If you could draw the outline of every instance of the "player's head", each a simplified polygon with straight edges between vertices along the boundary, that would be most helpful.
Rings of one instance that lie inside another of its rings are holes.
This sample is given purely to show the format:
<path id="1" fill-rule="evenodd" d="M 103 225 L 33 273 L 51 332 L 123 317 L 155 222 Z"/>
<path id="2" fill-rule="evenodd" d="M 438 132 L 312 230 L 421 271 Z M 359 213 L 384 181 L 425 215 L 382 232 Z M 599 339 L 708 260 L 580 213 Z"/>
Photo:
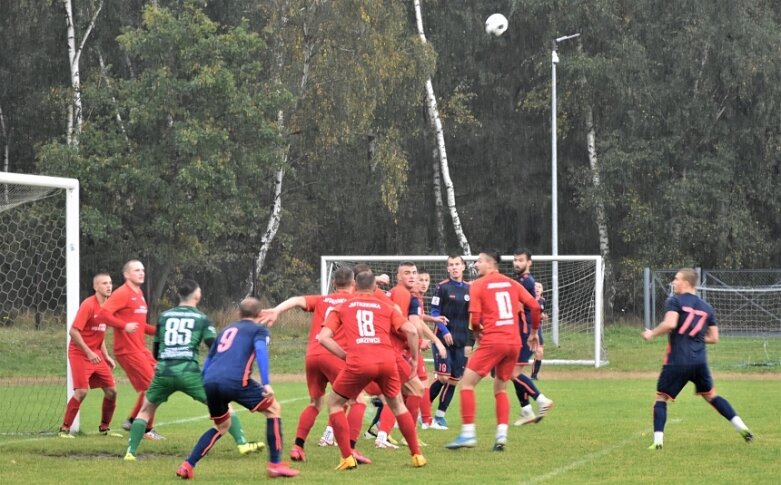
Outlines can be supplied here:
<path id="1" fill-rule="evenodd" d="M 463 278 L 463 274 L 466 268 L 466 264 L 464 259 L 462 256 L 455 254 L 449 254 L 447 261 L 447 268 L 448 274 L 451 279 L 455 281 L 461 281 Z"/>
<path id="2" fill-rule="evenodd" d="M 355 279 L 356 290 L 359 291 L 370 292 L 374 291 L 375 287 L 375 276 L 371 270 L 366 270 L 356 274 Z"/>
<path id="3" fill-rule="evenodd" d="M 488 249 L 480 252 L 477 261 L 475 262 L 475 266 L 480 276 L 484 276 L 490 273 L 498 271 L 499 263 L 501 260 L 501 254 L 496 249 Z"/>
<path id="4" fill-rule="evenodd" d="M 696 270 L 689 268 L 683 268 L 678 270 L 672 283 L 674 293 L 678 294 L 687 293 L 693 293 L 698 281 L 698 276 Z"/>
<path id="5" fill-rule="evenodd" d="M 359 273 L 368 272 L 373 274 L 371 268 L 368 264 L 364 263 L 357 263 L 353 268 L 354 277 L 357 278 L 357 277 Z"/>
<path id="6" fill-rule="evenodd" d="M 535 281 L 535 292 L 538 299 L 542 297 L 544 289 L 543 284 L 539 282 Z"/>
<path id="7" fill-rule="evenodd" d="M 191 302 L 196 304 L 200 301 L 202 294 L 201 288 L 196 281 L 189 279 L 184 279 L 177 285 L 177 295 L 179 299 L 179 304 L 183 304 L 185 302 Z"/>
<path id="8" fill-rule="evenodd" d="M 407 290 L 414 290 L 417 282 L 417 269 L 415 263 L 407 261 L 399 263 L 397 274 L 397 282 L 403 285 Z"/>
<path id="9" fill-rule="evenodd" d="M 347 289 L 351 288 L 354 282 L 354 277 L 353 270 L 348 266 L 340 266 L 334 273 L 334 284 L 337 289 Z"/>
<path id="10" fill-rule="evenodd" d="M 521 275 L 529 271 L 531 266 L 531 261 L 532 257 L 531 253 L 528 249 L 524 248 L 519 248 L 514 251 L 513 266 L 514 270 L 517 274 Z"/>
<path id="11" fill-rule="evenodd" d="M 93 278 L 93 289 L 97 294 L 104 298 L 108 297 L 112 293 L 113 287 L 111 276 L 106 272 L 100 272 L 95 274 Z"/>
<path id="12" fill-rule="evenodd" d="M 430 285 L 431 277 L 429 273 L 425 271 L 418 272 L 417 285 L 417 291 L 422 297 L 427 292 Z"/>
<path id="13" fill-rule="evenodd" d="M 242 300 L 239 304 L 239 314 L 242 319 L 255 319 L 259 317 L 262 306 L 260 301 L 256 298 L 252 297 L 249 297 Z"/>
<path id="14" fill-rule="evenodd" d="M 143 264 L 138 260 L 128 260 L 123 267 L 123 275 L 126 281 L 138 286 L 144 283 L 145 279 L 145 269 Z"/>

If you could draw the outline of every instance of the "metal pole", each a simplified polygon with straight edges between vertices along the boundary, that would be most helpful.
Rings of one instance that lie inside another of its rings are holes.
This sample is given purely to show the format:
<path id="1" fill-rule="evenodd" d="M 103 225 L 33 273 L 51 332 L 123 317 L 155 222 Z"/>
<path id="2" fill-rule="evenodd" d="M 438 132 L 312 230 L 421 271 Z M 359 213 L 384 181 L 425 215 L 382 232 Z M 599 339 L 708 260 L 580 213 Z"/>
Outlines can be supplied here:
<path id="1" fill-rule="evenodd" d="M 558 208 L 557 185 L 557 126 L 556 65 L 559 60 L 557 53 L 558 43 L 581 36 L 577 33 L 571 35 L 559 37 L 552 41 L 551 68 L 552 90 L 551 103 L 551 221 L 551 253 L 554 257 L 558 256 Z M 554 260 L 552 264 L 552 338 L 554 345 L 559 346 L 559 294 L 558 261 Z"/>
<path id="2" fill-rule="evenodd" d="M 556 81 L 556 66 L 558 62 L 557 47 L 557 43 L 554 39 L 551 57 L 551 81 L 552 79 L 551 92 L 551 226 L 551 255 L 555 257 L 558 256 L 558 212 L 557 189 L 557 104 Z M 558 261 L 554 260 L 552 265 L 552 338 L 554 345 L 559 346 L 559 302 Z"/>

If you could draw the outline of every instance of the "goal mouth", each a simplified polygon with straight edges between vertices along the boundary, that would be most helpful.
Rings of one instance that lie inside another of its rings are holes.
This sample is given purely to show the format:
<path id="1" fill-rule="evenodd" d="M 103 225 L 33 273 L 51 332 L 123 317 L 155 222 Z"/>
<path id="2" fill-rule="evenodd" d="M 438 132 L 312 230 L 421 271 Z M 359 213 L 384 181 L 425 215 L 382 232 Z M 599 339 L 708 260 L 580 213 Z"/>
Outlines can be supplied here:
<path id="1" fill-rule="evenodd" d="M 603 332 L 603 262 L 601 256 L 562 256 L 534 255 L 532 259 L 531 275 L 544 286 L 545 311 L 548 317 L 542 324 L 546 364 L 602 366 L 608 364 Z M 376 275 L 387 274 L 394 285 L 399 263 L 408 261 L 416 264 L 419 272 L 425 271 L 431 275 L 431 284 L 424 298 L 424 307 L 429 308 L 432 294 L 437 284 L 449 278 L 446 268 L 448 255 L 330 255 L 321 257 L 321 294 L 327 294 L 332 291 L 332 276 L 335 269 L 343 265 L 369 264 Z M 468 265 L 463 278 L 468 281 L 478 277 L 473 265 L 478 256 L 463 256 Z M 500 272 L 513 277 L 513 255 L 501 257 Z"/>
<path id="2" fill-rule="evenodd" d="M 0 435 L 16 435 L 55 432 L 61 422 L 68 393 L 72 393 L 67 359 L 68 331 L 79 306 L 79 245 L 78 180 L 72 179 L 0 172 L 0 255 L 0 331 L 5 342 L 16 342 L 21 349 L 28 349 L 29 361 L 25 362 L 26 368 L 34 369 L 35 375 L 21 375 L 12 364 L 0 370 Z"/>

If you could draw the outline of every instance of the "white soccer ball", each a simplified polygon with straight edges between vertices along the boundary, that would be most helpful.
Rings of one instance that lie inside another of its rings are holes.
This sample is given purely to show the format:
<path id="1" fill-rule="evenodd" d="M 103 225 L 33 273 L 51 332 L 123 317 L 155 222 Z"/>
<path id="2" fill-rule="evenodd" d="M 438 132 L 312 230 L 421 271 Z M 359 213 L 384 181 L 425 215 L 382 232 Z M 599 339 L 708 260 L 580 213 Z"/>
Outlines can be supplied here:
<path id="1" fill-rule="evenodd" d="M 506 31 L 508 27 L 508 22 L 507 18 L 503 15 L 499 13 L 496 13 L 489 16 L 486 20 L 485 25 L 485 29 L 486 33 L 493 35 L 497 37 L 502 35 Z"/>

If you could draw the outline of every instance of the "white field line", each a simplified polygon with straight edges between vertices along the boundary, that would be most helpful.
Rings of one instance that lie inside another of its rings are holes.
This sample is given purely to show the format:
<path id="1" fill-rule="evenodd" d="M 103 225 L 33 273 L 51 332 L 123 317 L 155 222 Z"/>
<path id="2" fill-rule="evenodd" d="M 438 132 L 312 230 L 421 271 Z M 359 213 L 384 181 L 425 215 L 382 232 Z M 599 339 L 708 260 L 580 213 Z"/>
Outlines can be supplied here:
<path id="1" fill-rule="evenodd" d="M 523 485 L 534 485 L 549 480 L 569 471 L 596 460 L 611 453 L 616 450 L 622 448 L 641 437 L 648 435 L 653 436 L 653 430 L 638 432 L 633 433 L 625 439 L 615 443 L 595 452 L 583 456 L 583 457 L 568 464 L 554 469 L 547 473 L 522 482 Z M 676 424 L 682 421 L 679 417 L 668 421 L 668 424 Z M 650 452 L 642 448 L 642 452 Z"/>
<path id="2" fill-rule="evenodd" d="M 204 415 L 161 422 L 156 422 L 155 425 L 160 426 L 175 425 L 210 419 L 210 415 Z M 0 442 L 0 447 L 16 444 L 25 443 L 49 439 L 57 435 L 53 435 L 41 437 L 28 438 L 17 440 Z M 285 404 L 309 399 L 309 397 L 300 397 L 283 400 L 279 400 L 280 404 Z M 236 410 L 236 413 L 248 411 L 243 407 Z M 88 436 L 99 434 L 96 432 L 83 433 Z"/>

